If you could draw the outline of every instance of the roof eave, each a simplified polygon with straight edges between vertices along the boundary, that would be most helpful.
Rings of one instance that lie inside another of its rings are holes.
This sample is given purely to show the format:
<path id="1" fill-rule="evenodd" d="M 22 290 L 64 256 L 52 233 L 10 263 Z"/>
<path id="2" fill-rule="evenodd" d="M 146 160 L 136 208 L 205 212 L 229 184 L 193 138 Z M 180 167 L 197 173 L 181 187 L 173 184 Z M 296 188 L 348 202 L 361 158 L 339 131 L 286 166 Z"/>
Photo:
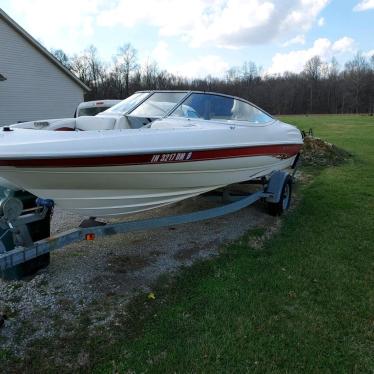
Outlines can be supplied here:
<path id="1" fill-rule="evenodd" d="M 22 36 L 40 52 L 70 78 L 84 90 L 87 92 L 91 89 L 81 81 L 69 70 L 63 65 L 44 47 L 25 30 L 19 25 L 9 16 L 0 8 L 0 17 L 2 17 L 6 23 Z"/>

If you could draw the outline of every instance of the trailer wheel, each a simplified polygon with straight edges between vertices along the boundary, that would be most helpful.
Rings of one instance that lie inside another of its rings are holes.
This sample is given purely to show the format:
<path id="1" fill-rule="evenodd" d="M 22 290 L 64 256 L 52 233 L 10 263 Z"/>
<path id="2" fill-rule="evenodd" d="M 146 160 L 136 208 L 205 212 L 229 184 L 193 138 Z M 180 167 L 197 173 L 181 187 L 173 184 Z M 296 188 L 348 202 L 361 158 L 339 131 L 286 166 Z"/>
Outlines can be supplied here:
<path id="1" fill-rule="evenodd" d="M 268 210 L 269 214 L 275 216 L 279 216 L 289 208 L 291 202 L 292 190 L 292 179 L 289 175 L 285 180 L 283 185 L 281 194 L 279 202 L 276 203 L 268 202 Z"/>

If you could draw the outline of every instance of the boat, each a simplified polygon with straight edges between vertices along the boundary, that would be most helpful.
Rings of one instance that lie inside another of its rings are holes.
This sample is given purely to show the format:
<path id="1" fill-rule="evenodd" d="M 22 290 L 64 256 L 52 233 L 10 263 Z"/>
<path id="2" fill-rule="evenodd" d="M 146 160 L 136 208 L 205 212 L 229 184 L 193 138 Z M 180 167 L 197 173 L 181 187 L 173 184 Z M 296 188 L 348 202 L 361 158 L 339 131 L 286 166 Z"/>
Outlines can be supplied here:
<path id="1" fill-rule="evenodd" d="M 228 185 L 268 176 L 275 171 L 286 169 L 293 164 L 303 143 L 300 131 L 295 127 L 280 121 L 253 104 L 241 98 L 217 93 L 194 91 L 139 91 L 107 110 L 95 116 L 48 121 L 35 121 L 3 127 L 0 132 L 0 178 L 43 199 L 49 199 L 62 209 L 85 216 L 94 217 L 120 216 L 160 207 L 202 194 Z"/>
<path id="2" fill-rule="evenodd" d="M 99 113 L 104 111 L 114 105 L 120 102 L 122 100 L 95 100 L 93 101 L 86 101 L 79 104 L 75 112 L 75 116 L 73 117 L 86 116 L 93 116 Z"/>

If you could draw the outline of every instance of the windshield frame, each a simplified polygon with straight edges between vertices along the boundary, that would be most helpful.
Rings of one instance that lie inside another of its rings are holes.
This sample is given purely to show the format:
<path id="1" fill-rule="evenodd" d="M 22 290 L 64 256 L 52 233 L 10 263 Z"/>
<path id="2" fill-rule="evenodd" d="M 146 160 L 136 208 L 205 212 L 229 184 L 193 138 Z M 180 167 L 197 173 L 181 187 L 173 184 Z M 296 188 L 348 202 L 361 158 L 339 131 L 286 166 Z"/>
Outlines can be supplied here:
<path id="1" fill-rule="evenodd" d="M 236 96 L 225 94 L 215 92 L 201 91 L 189 91 L 188 95 L 184 97 L 182 101 L 179 103 L 166 114 L 163 118 L 169 117 L 174 118 L 186 118 L 184 117 L 174 117 L 170 115 L 185 101 L 193 94 L 198 94 L 211 95 L 224 97 L 229 98 L 243 102 L 252 106 L 265 114 L 271 118 L 272 119 L 267 122 L 263 122 L 265 123 L 263 124 L 272 122 L 276 120 L 273 116 L 255 104 L 245 99 Z M 253 123 L 253 122 L 246 120 L 218 120 L 221 121 L 233 121 L 244 122 Z M 199 120 L 210 121 L 219 121 L 217 120 L 207 120 L 201 119 Z"/>
<path id="2" fill-rule="evenodd" d="M 168 111 L 162 116 L 153 118 L 160 118 L 158 119 L 170 117 L 173 112 L 181 105 L 193 94 L 197 94 L 212 95 L 230 98 L 243 102 L 252 106 L 265 114 L 271 118 L 271 121 L 265 123 L 268 123 L 276 120 L 273 116 L 266 111 L 255 104 L 247 100 L 237 96 L 220 93 L 215 92 L 211 91 L 187 90 L 141 90 L 133 93 L 148 93 L 141 101 L 131 108 L 124 112 L 119 115 L 124 116 L 130 116 L 131 118 L 131 113 L 141 105 L 147 100 L 155 93 L 185 93 L 185 95 Z M 251 123 L 250 121 L 242 120 L 236 120 L 242 122 L 247 122 Z M 99 115 L 106 112 L 105 111 L 98 114 Z M 222 121 L 227 121 L 226 119 Z"/>
<path id="3" fill-rule="evenodd" d="M 129 110 L 123 115 L 130 116 L 131 116 L 132 111 L 133 112 L 141 105 L 156 93 L 184 93 L 185 95 L 173 106 L 161 116 L 151 117 L 154 118 L 164 118 L 168 117 L 169 114 L 185 100 L 189 97 L 192 91 L 184 90 L 152 90 L 154 91 L 149 91 L 151 93 L 143 100 Z M 147 92 L 149 92 L 147 91 L 138 91 L 135 93 Z M 134 116 L 132 117 L 136 117 L 138 116 Z"/>
<path id="4" fill-rule="evenodd" d="M 123 116 L 126 116 L 130 111 L 134 110 L 137 106 L 141 105 L 144 101 L 148 99 L 154 91 L 149 91 L 145 90 L 143 91 L 137 91 L 135 92 L 131 95 L 119 102 L 119 103 L 114 105 L 103 112 L 99 113 L 99 114 L 103 113 L 108 114 L 115 114 Z M 116 105 L 118 105 L 123 101 L 127 99 L 136 94 L 144 94 L 142 93 L 146 93 L 149 95 L 147 95 L 134 106 L 130 107 L 127 111 L 123 112 L 109 111 Z"/>

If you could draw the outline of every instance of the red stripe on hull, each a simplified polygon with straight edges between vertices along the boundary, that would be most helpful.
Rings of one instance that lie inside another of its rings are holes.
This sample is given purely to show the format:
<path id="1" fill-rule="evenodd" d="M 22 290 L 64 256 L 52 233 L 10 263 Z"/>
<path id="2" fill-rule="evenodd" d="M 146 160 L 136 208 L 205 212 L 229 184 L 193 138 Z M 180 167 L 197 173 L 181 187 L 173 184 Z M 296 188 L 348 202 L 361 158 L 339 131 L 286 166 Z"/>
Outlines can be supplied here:
<path id="1" fill-rule="evenodd" d="M 181 162 L 203 161 L 210 160 L 247 157 L 256 156 L 271 156 L 279 158 L 289 158 L 297 154 L 301 148 L 301 144 L 292 144 L 288 145 L 271 145 L 235 148 L 229 148 L 209 150 L 187 151 L 183 151 L 163 153 L 155 153 L 136 155 L 104 156 L 60 158 L 15 159 L 0 159 L 0 166 L 29 167 L 85 167 L 108 166 L 134 165 L 149 164 L 163 164 Z"/>

